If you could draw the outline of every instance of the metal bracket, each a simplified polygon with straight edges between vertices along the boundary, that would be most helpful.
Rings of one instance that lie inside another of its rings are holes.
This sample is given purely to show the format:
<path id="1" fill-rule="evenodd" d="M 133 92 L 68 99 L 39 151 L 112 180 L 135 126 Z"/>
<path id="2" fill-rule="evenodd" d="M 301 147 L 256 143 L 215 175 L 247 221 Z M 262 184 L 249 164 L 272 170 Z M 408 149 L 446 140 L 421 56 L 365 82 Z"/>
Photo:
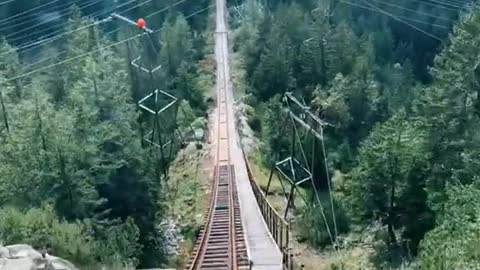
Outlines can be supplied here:
<path id="1" fill-rule="evenodd" d="M 173 143 L 172 140 L 170 140 L 164 144 L 162 146 L 150 139 L 149 137 L 152 137 L 152 135 L 154 131 L 152 129 L 150 132 L 145 135 L 143 139 L 150 144 L 156 146 L 157 148 L 161 148 L 165 149 L 166 148 L 171 144 Z"/>
<path id="2" fill-rule="evenodd" d="M 176 97 L 162 90 L 155 89 L 154 91 L 139 101 L 138 104 L 141 108 L 154 115 L 157 115 L 163 112 L 175 104 L 178 100 Z M 150 98 L 154 97 L 155 107 L 158 105 L 160 95 L 166 96 L 167 98 L 171 100 L 168 104 L 164 106 L 157 111 L 156 112 L 156 108 L 152 109 L 145 105 L 144 103 L 147 102 Z"/>
<path id="3" fill-rule="evenodd" d="M 275 166 L 278 171 L 292 184 L 296 186 L 298 186 L 312 179 L 312 173 L 307 169 L 303 166 L 301 164 L 298 160 L 292 157 L 289 157 L 285 159 L 276 163 Z M 282 167 L 286 167 L 282 165 L 286 165 L 288 167 L 289 171 L 285 171 Z M 299 173 L 303 173 L 307 177 L 302 177 L 303 175 Z M 298 175 L 300 178 L 299 180 L 297 177 Z M 291 176 L 289 174 L 290 172 Z"/>
<path id="4" fill-rule="evenodd" d="M 160 65 L 156 67 L 151 70 L 148 69 L 142 66 L 141 66 L 137 63 L 141 58 L 141 56 L 140 56 L 132 60 L 131 64 L 134 66 L 147 73 L 153 73 L 157 71 L 162 68 L 162 65 Z"/>

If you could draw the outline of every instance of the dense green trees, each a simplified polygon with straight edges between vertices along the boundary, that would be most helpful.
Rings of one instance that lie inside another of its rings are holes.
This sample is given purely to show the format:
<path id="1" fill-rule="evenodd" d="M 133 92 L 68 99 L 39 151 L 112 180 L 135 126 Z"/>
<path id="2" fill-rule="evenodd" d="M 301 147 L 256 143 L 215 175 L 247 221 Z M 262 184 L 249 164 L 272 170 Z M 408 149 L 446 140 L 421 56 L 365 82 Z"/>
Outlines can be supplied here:
<path id="1" fill-rule="evenodd" d="M 283 110 L 280 96 L 288 90 L 303 98 L 313 112 L 335 125 L 325 130 L 330 169 L 343 172 L 342 181 L 333 183 L 338 206 L 347 210 L 348 218 L 341 218 L 342 222 L 351 221 L 353 229 L 364 228 L 378 222 L 384 227 L 386 251 L 396 260 L 418 254 L 419 269 L 476 269 L 480 260 L 474 246 L 478 248 L 478 217 L 474 197 L 478 196 L 479 144 L 479 92 L 478 49 L 480 22 L 480 9 L 476 6 L 464 9 L 459 3 L 420 1 L 352 1 L 348 3 L 333 1 L 261 1 L 248 0 L 231 10 L 235 17 L 235 51 L 242 56 L 249 90 L 257 99 L 265 161 L 271 162 L 272 153 L 288 154 L 291 144 L 288 127 L 282 119 Z M 323 221 L 318 213 L 304 208 L 301 225 L 305 238 L 315 245 L 328 243 Z M 316 172 L 313 177 L 325 188 L 327 179 L 324 174 Z M 447 35 L 459 14 L 463 14 L 448 40 Z M 313 146 L 311 140 L 304 140 L 304 146 L 310 150 Z M 324 165 L 322 160 L 313 160 L 317 168 Z"/>
<path id="2" fill-rule="evenodd" d="M 421 215 L 425 215 L 425 205 L 421 205 L 421 199 L 426 199 L 423 190 L 426 165 L 429 158 L 427 148 L 426 134 L 418 125 L 407 120 L 405 115 L 399 114 L 375 128 L 359 149 L 358 164 L 351 172 L 347 184 L 347 197 L 351 199 L 350 205 L 353 214 L 363 220 L 381 220 L 388 226 L 389 241 L 394 244 L 398 241 L 395 230 L 403 227 L 406 234 L 415 234 L 421 226 L 418 219 Z M 412 239 L 418 243 L 419 239 Z"/>
<path id="3" fill-rule="evenodd" d="M 176 9 L 167 10 L 155 19 L 163 24 L 160 35 L 154 35 L 151 40 L 159 49 L 159 60 L 164 68 L 152 82 L 129 64 L 141 49 L 140 44 L 128 44 L 128 49 L 108 46 L 113 43 L 99 25 L 91 25 L 95 20 L 82 15 L 93 13 L 81 8 L 71 7 L 64 31 L 72 31 L 58 41 L 36 48 L 38 55 L 34 51 L 27 54 L 11 45 L 3 38 L 0 45 L 0 81 L 1 85 L 0 132 L 0 243 L 5 244 L 27 243 L 36 247 L 51 246 L 53 254 L 69 259 L 80 266 L 99 268 L 103 265 L 119 269 L 123 264 L 135 267 L 156 267 L 166 262 L 163 246 L 163 233 L 159 225 L 165 217 L 162 207 L 165 202 L 162 186 L 164 166 L 158 166 L 160 159 L 142 140 L 151 120 L 136 107 L 138 99 L 151 92 L 152 83 L 163 81 L 158 86 L 182 100 L 181 105 L 172 107 L 172 117 L 179 109 L 179 119 L 168 118 L 164 125 L 174 127 L 179 125 L 183 134 L 192 133 L 188 126 L 198 117 L 205 115 L 204 89 L 198 80 L 197 61 L 203 58 L 203 36 L 192 34 L 204 30 L 205 13 L 188 22 L 180 11 L 186 8 L 179 5 Z M 14 80 L 10 79 L 34 69 L 62 61 L 66 63 Z M 28 66 L 27 63 L 45 59 L 42 65 Z M 149 6 L 144 11 L 150 13 L 157 10 Z M 208 3 L 204 2 L 194 5 L 199 9 Z M 121 31 L 122 35 L 131 36 L 128 31 Z M 162 130 L 164 136 L 170 130 Z"/>
<path id="4" fill-rule="evenodd" d="M 421 252 L 419 269 L 477 269 L 480 267 L 479 240 L 478 236 L 480 232 L 479 215 L 479 205 L 480 191 L 478 183 L 474 185 L 460 186 L 449 186 L 447 190 L 447 202 L 444 207 L 444 214 L 437 216 L 437 225 L 434 230 L 428 233 L 421 245 Z"/>

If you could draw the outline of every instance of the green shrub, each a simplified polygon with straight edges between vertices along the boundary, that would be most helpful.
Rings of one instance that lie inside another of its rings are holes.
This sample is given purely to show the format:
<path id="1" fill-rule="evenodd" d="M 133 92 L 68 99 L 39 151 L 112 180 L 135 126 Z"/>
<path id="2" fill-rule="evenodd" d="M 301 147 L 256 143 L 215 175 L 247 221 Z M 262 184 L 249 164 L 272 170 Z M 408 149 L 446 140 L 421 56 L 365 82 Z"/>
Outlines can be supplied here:
<path id="1" fill-rule="evenodd" d="M 324 247 L 332 243 L 322 214 L 319 206 L 314 207 L 306 207 L 301 210 L 302 211 L 300 219 L 298 223 L 301 240 L 305 241 L 311 245 L 317 247 Z M 334 200 L 334 205 L 337 229 L 338 234 L 342 234 L 349 231 L 349 220 L 341 204 Z M 335 238 L 332 211 L 330 201 L 327 196 L 322 195 L 320 198 L 327 223 L 333 238 Z"/>
<path id="2" fill-rule="evenodd" d="M 476 178 L 475 180 L 477 184 L 461 186 L 447 186 L 447 193 L 448 198 L 444 206 L 444 212 L 437 217 L 437 226 L 431 232 L 427 233 L 420 246 L 420 252 L 418 260 L 419 264 L 418 269 L 423 270 L 450 269 L 454 270 L 465 269 L 480 269 L 480 185 L 478 184 L 480 179 Z"/>
<path id="3" fill-rule="evenodd" d="M 252 130 L 258 133 L 259 132 L 261 132 L 261 121 L 259 117 L 255 114 L 248 117 L 248 124 Z"/>
<path id="4" fill-rule="evenodd" d="M 85 224 L 79 222 L 73 223 L 69 223 L 59 220 L 52 207 L 41 208 L 43 209 L 34 208 L 24 213 L 17 209 L 13 208 L 4 208 L 0 209 L 0 242 L 5 245 L 20 244 L 28 244 L 37 249 L 49 247 L 54 255 L 70 261 L 79 266 L 91 267 L 97 264 L 108 265 L 120 264 L 137 266 L 142 246 L 138 244 L 139 234 L 139 230 L 132 218 L 128 218 L 125 223 L 104 228 L 102 232 L 98 233 L 98 238 L 93 238 L 93 233 L 89 230 Z"/>
<path id="5" fill-rule="evenodd" d="M 32 209 L 24 213 L 14 208 L 8 208 L 0 209 L 0 240 L 6 245 L 17 244 L 21 243 L 28 244 L 36 248 L 50 247 L 55 255 L 72 261 L 78 264 L 85 265 L 93 263 L 93 253 L 95 250 L 95 244 L 82 224 L 78 223 L 68 223 L 59 221 L 52 207 L 48 207 L 43 209 Z"/>

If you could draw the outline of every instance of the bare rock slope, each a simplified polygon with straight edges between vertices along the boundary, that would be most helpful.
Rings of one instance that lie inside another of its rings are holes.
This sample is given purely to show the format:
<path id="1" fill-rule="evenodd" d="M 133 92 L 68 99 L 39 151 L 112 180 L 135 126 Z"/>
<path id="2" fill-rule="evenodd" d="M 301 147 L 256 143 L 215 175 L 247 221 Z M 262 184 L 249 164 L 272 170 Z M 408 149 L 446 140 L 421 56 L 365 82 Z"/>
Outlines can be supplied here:
<path id="1" fill-rule="evenodd" d="M 19 245 L 0 246 L 0 270 L 78 270 L 73 264 L 63 259 L 47 254 L 43 258 L 41 253 L 30 246 L 22 244 L 17 244 Z"/>

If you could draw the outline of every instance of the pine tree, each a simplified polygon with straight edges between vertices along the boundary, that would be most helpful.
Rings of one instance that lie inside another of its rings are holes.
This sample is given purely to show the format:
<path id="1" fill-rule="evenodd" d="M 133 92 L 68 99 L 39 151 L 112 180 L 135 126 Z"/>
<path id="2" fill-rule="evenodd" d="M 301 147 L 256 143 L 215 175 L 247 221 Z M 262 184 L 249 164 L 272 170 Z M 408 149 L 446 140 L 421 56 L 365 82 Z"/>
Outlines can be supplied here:
<path id="1" fill-rule="evenodd" d="M 166 20 L 163 25 L 161 31 L 160 44 L 161 42 L 160 61 L 162 64 L 162 68 L 166 73 L 168 78 L 171 79 L 176 76 L 179 68 L 181 67 L 182 63 L 186 63 L 188 65 L 192 65 L 193 55 L 193 43 L 191 30 L 189 25 L 182 14 Z"/>
<path id="2" fill-rule="evenodd" d="M 403 223 L 407 209 L 405 204 L 413 197 L 417 196 L 421 190 L 421 185 L 411 186 L 420 180 L 420 175 L 429 157 L 425 155 L 426 145 L 425 133 L 417 126 L 409 122 L 402 114 L 395 116 L 386 122 L 376 127 L 360 148 L 358 158 L 358 165 L 353 169 L 348 182 L 348 193 L 352 203 L 354 214 L 362 219 L 373 220 L 380 219 L 388 228 L 389 239 L 391 244 L 396 244 L 398 240 L 395 230 L 408 225 Z"/>
<path id="3" fill-rule="evenodd" d="M 290 89 L 293 85 L 294 80 L 292 76 L 292 63 L 293 55 L 289 41 L 284 39 L 279 30 L 278 26 L 274 26 L 267 40 L 265 49 L 260 58 L 260 61 L 252 76 L 252 84 L 258 96 L 265 101 L 277 94 L 281 94 Z"/>

